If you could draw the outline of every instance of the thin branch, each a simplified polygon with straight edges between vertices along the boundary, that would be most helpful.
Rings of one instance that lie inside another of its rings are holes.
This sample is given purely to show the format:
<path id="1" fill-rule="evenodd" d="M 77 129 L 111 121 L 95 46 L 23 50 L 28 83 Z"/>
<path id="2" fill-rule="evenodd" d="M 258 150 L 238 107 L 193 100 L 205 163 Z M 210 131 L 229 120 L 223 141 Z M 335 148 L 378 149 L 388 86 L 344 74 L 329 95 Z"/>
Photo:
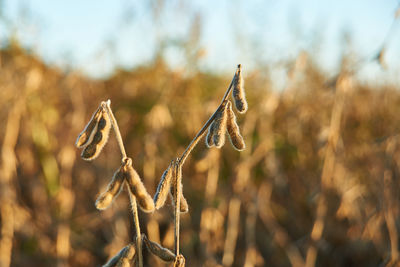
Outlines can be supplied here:
<path id="1" fill-rule="evenodd" d="M 116 120 L 110 106 L 111 102 L 110 100 L 105 101 L 107 102 L 102 102 L 101 104 L 102 106 L 107 112 L 110 118 L 112 125 L 113 128 L 116 135 L 117 140 L 122 156 L 122 162 L 127 157 L 121 134 Z"/>
<path id="2" fill-rule="evenodd" d="M 129 192 L 129 196 L 131 204 L 133 217 L 136 231 L 136 238 L 135 243 L 136 241 L 136 246 L 138 258 L 138 263 L 139 267 L 143 267 L 143 263 L 142 246 L 142 240 L 140 226 L 139 224 L 138 211 L 136 198 L 131 191 L 129 186 L 127 185 L 128 190 Z"/>
<path id="3" fill-rule="evenodd" d="M 182 166 L 178 161 L 175 166 L 175 177 L 176 181 L 175 194 L 175 215 L 174 213 L 175 231 L 174 235 L 175 243 L 175 255 L 178 256 L 179 254 L 179 247 L 180 227 L 180 204 L 182 191 L 182 187 L 181 182 L 182 184 Z"/>

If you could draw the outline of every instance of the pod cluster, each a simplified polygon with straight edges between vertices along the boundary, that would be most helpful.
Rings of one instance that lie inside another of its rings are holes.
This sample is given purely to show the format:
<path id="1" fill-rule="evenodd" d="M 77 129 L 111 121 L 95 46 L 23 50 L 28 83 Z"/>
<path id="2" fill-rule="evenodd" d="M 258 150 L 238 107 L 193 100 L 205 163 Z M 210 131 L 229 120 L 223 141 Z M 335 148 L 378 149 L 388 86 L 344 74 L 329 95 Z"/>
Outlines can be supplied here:
<path id="1" fill-rule="evenodd" d="M 81 156 L 84 160 L 90 161 L 94 159 L 99 155 L 106 143 L 107 143 L 111 127 L 111 122 L 108 114 L 105 107 L 102 103 L 92 116 L 91 120 L 89 122 L 86 126 L 84 130 L 81 132 L 76 141 L 76 146 L 83 149 Z"/>
<path id="2" fill-rule="evenodd" d="M 121 190 L 122 190 L 124 181 L 127 185 L 130 196 L 136 198 L 140 208 L 145 212 L 150 212 L 154 211 L 154 204 L 153 200 L 147 191 L 143 184 L 139 175 L 136 171 L 132 166 L 132 161 L 130 158 L 126 158 L 123 162 L 121 167 L 116 171 L 112 179 L 108 185 L 106 189 L 97 199 L 95 204 L 97 209 L 103 210 L 109 207 L 112 202 L 118 195 Z"/>
<path id="3" fill-rule="evenodd" d="M 240 129 L 237 123 L 236 116 L 232 109 L 232 105 L 231 101 L 227 100 L 221 107 L 217 112 L 214 120 L 211 124 L 208 129 L 208 133 L 206 137 L 206 145 L 210 148 L 214 146 L 220 148 L 224 145 L 225 141 L 225 133 L 227 132 L 232 145 L 236 150 L 241 151 L 245 149 L 245 145 L 244 140 L 240 132 Z"/>
<path id="4" fill-rule="evenodd" d="M 230 100 L 225 100 L 216 112 L 213 122 L 210 125 L 208 129 L 208 133 L 205 140 L 207 147 L 211 148 L 212 147 L 221 148 L 225 143 L 225 134 L 227 131 L 232 145 L 236 150 L 241 151 L 245 149 L 245 144 L 238 125 L 237 123 L 236 116 L 232 108 L 232 104 Z M 236 72 L 234 77 L 233 82 L 232 96 L 235 104 L 236 110 L 240 113 L 244 113 L 248 110 L 248 105 L 245 96 L 244 83 L 241 70 L 241 65 L 238 65 L 238 68 Z"/>
<path id="5" fill-rule="evenodd" d="M 175 194 L 177 186 L 177 179 L 179 164 L 178 159 L 176 160 L 172 160 L 170 164 L 163 174 L 158 185 L 154 198 L 155 209 L 159 209 L 164 206 L 168 195 L 170 195 L 172 202 L 173 206 L 175 202 Z M 181 192 L 180 205 L 180 212 L 185 213 L 189 211 L 189 207 L 187 201 Z M 182 183 L 180 185 L 182 188 Z"/>

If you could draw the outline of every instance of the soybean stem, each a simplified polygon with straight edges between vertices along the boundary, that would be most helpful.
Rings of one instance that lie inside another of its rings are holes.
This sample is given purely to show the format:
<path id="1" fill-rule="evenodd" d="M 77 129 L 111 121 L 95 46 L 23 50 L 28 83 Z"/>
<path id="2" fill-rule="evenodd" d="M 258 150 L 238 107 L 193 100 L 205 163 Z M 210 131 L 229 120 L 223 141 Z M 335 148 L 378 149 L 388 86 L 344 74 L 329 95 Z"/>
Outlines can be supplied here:
<path id="1" fill-rule="evenodd" d="M 116 135 L 116 138 L 122 155 L 122 159 L 123 161 L 127 157 L 121 134 L 116 120 L 110 106 L 111 102 L 110 100 L 105 101 L 107 102 L 102 102 L 102 105 L 106 110 L 108 114 L 112 124 L 112 126 Z"/>
<path id="2" fill-rule="evenodd" d="M 182 184 L 181 186 L 182 180 L 182 166 L 178 161 L 175 166 L 175 175 L 174 179 L 176 179 L 175 196 L 175 214 L 174 218 L 175 226 L 175 237 L 174 235 L 175 241 L 175 255 L 178 256 L 179 254 L 179 249 L 180 225 L 180 205 L 182 190 Z"/>
<path id="3" fill-rule="evenodd" d="M 139 267 L 143 267 L 142 245 L 142 243 L 141 232 L 139 222 L 137 205 L 136 198 L 131 191 L 129 186 L 127 186 L 127 187 L 129 191 L 129 195 L 132 208 L 133 217 L 136 231 L 136 246 L 138 257 L 138 263 Z"/>

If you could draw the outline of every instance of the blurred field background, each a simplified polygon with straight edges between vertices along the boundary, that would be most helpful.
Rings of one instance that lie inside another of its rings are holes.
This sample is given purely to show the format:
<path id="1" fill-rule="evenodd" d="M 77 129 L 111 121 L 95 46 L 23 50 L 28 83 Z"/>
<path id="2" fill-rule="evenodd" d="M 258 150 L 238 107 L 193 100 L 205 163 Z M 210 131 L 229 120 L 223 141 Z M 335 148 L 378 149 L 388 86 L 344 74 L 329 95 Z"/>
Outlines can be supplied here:
<path id="1" fill-rule="evenodd" d="M 372 56 L 365 58 L 358 54 L 361 48 L 354 46 L 351 32 L 343 31 L 337 68 L 327 71 L 318 58 L 318 37 L 302 49 L 281 61 L 252 62 L 249 68 L 243 63 L 249 111 L 238 119 L 247 147 L 244 152 L 239 153 L 227 145 L 220 150 L 208 149 L 202 141 L 191 155 L 183 171 L 184 194 L 190 204 L 190 212 L 182 216 L 181 248 L 188 266 L 335 266 L 399 266 L 399 257 L 400 121 L 399 60 L 397 47 L 393 45 L 393 35 L 399 35 L 395 1 L 391 11 L 394 26 L 386 29 Z M 217 106 L 233 75 L 236 64 L 225 63 L 224 71 L 215 71 L 208 67 L 202 68 L 202 59 L 207 50 L 200 42 L 202 18 L 194 15 L 187 39 L 173 44 L 174 50 L 180 51 L 180 61 L 171 65 L 166 55 L 162 35 L 152 58 L 133 67 L 117 67 L 107 76 L 94 78 L 68 62 L 63 65 L 51 64 L 25 45 L 15 22 L 2 23 L 15 30 L 7 33 L 0 51 L 0 135 L 1 139 L 0 188 L 0 266 L 100 266 L 132 240 L 135 232 L 126 195 L 122 193 L 108 210 L 101 212 L 95 209 L 94 202 L 119 166 L 119 151 L 113 134 L 99 158 L 92 162 L 83 161 L 74 145 L 77 137 L 101 101 L 111 99 L 127 149 L 150 194 L 154 194 L 161 175 L 173 158 L 180 155 Z M 173 249 L 173 208 L 169 204 L 161 210 L 150 214 L 140 213 L 142 231 L 152 240 Z M 164 1 L 155 1 L 147 10 L 155 22 Z M 167 266 L 145 251 L 146 266 Z M 255 53 L 263 50 L 258 44 Z M 107 52 L 112 57 L 112 46 Z M 387 66 L 385 60 L 395 64 Z"/>

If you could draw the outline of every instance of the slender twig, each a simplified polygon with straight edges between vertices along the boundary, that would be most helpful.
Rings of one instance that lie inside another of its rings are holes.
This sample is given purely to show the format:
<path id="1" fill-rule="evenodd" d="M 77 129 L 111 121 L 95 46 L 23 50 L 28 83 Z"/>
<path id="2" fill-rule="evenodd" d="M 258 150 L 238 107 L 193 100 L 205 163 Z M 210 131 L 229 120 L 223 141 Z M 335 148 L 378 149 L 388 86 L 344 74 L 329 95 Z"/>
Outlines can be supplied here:
<path id="1" fill-rule="evenodd" d="M 112 126 L 116 135 L 116 137 L 122 156 L 122 161 L 124 161 L 124 159 L 128 157 L 127 156 L 125 149 L 120 131 L 118 125 L 111 108 L 110 106 L 111 102 L 110 100 L 105 101 L 107 102 L 102 102 L 102 104 L 101 104 L 106 110 L 108 114 L 112 124 Z"/>
<path id="2" fill-rule="evenodd" d="M 182 185 L 181 187 L 182 179 L 182 165 L 178 163 L 175 166 L 175 170 L 176 174 L 174 178 L 176 179 L 175 196 L 175 212 L 174 216 L 175 228 L 175 236 L 174 234 L 175 242 L 175 255 L 179 256 L 179 247 L 180 227 L 180 205 L 182 190 Z"/>
<path id="3" fill-rule="evenodd" d="M 134 196 L 132 192 L 130 192 L 129 192 L 129 196 L 131 204 L 133 217 L 136 231 L 136 246 L 138 258 L 138 261 L 139 267 L 143 267 L 142 245 L 142 240 L 140 227 L 139 223 L 138 212 L 136 197 Z M 128 190 L 130 191 L 130 187 L 128 186 L 127 185 Z"/>

